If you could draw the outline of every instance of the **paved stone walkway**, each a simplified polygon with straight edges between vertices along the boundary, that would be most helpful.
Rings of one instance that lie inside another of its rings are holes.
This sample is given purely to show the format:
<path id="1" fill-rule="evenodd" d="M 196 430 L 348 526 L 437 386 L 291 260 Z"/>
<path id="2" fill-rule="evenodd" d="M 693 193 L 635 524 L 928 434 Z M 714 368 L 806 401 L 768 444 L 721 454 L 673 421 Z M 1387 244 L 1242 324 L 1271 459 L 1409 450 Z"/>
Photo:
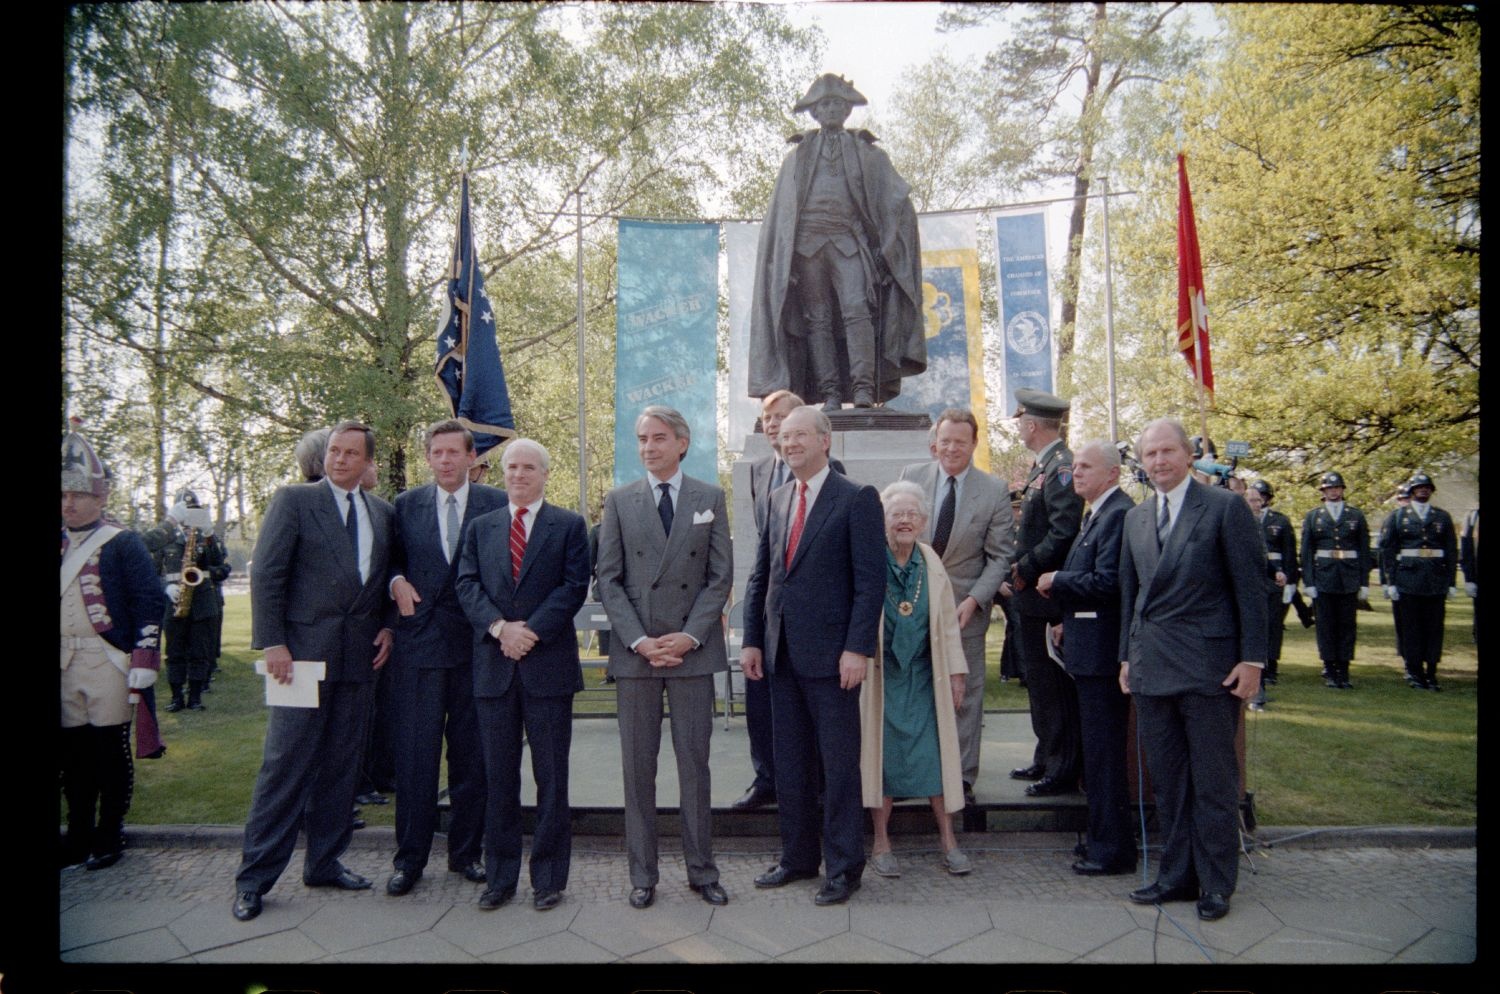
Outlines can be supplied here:
<path id="1" fill-rule="evenodd" d="M 717 858 L 731 904 L 715 910 L 689 891 L 681 853 L 664 844 L 657 904 L 644 912 L 627 907 L 629 880 L 619 838 L 578 837 L 565 902 L 553 912 L 535 912 L 524 880 L 517 902 L 492 913 L 474 905 L 482 887 L 448 871 L 440 841 L 426 876 L 406 898 L 384 895 L 394 845 L 391 829 L 362 830 L 343 862 L 377 882 L 375 891 L 350 893 L 308 888 L 299 883 L 300 851 L 254 922 L 240 924 L 229 914 L 238 850 L 235 830 L 157 830 L 136 834 L 126 859 L 104 872 L 69 869 L 60 873 L 59 955 L 65 963 L 756 963 L 828 963 L 1349 964 L 1468 963 L 1477 957 L 1476 856 L 1473 831 L 1261 832 L 1261 839 L 1286 839 L 1243 859 L 1231 916 L 1218 923 L 1200 923 L 1190 902 L 1140 909 L 1124 899 L 1141 877 L 1083 878 L 1070 873 L 1072 833 L 989 833 L 962 836 L 974 873 L 957 879 L 943 873 L 934 835 L 897 838 L 903 874 L 898 880 L 866 874 L 863 887 L 846 907 L 815 908 L 816 882 L 801 882 L 776 891 L 756 891 L 752 879 L 775 860 L 775 838 L 722 839 Z"/>

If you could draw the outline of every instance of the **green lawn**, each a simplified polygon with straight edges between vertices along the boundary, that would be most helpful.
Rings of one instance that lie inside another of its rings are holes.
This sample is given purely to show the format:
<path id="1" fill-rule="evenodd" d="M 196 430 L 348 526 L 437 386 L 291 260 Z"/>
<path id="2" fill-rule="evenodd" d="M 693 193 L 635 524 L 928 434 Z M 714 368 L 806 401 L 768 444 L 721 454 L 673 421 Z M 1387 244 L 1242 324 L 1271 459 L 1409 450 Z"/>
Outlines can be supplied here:
<path id="1" fill-rule="evenodd" d="M 1268 710 L 1247 715 L 1247 770 L 1262 825 L 1475 825 L 1477 784 L 1477 655 L 1470 638 L 1472 602 L 1462 597 L 1448 602 L 1446 650 L 1440 673 L 1443 693 L 1409 691 L 1401 678 L 1389 605 L 1377 599 L 1375 611 L 1360 613 L 1357 658 L 1351 673 L 1355 691 L 1333 691 L 1322 686 L 1313 636 L 1290 615 L 1279 686 L 1272 688 Z M 229 596 L 220 671 L 205 701 L 207 711 L 158 714 L 169 753 L 161 760 L 136 762 L 136 788 L 129 820 L 131 824 L 243 824 L 260 759 L 265 719 L 260 678 L 252 673 L 248 596 Z M 1027 709 L 1026 690 L 1015 681 L 999 682 L 998 663 L 1002 626 L 992 626 L 986 704 L 989 709 Z M 578 711 L 612 711 L 612 694 L 580 694 Z M 392 824 L 392 805 L 363 809 L 369 824 Z M 601 687 L 602 671 L 587 669 L 588 686 Z M 162 681 L 160 704 L 169 694 Z"/>

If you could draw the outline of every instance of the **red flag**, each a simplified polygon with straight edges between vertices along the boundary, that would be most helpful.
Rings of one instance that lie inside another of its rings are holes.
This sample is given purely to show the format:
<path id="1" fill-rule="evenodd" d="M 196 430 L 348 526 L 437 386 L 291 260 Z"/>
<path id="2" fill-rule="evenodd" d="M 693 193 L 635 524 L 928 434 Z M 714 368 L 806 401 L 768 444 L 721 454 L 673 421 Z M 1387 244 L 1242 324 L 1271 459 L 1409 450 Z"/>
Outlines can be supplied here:
<path id="1" fill-rule="evenodd" d="M 1190 189 L 1183 155 L 1179 152 L 1179 221 L 1178 225 L 1179 297 L 1177 323 L 1177 347 L 1193 372 L 1195 381 L 1200 381 L 1210 398 L 1214 389 L 1202 265 Z"/>

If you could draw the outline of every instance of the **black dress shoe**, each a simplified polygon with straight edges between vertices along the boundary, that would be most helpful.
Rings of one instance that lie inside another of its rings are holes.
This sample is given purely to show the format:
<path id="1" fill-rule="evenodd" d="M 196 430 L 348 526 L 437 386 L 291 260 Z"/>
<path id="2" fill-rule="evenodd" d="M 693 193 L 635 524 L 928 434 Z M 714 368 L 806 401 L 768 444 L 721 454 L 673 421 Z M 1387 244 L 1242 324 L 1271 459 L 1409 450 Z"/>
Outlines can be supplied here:
<path id="1" fill-rule="evenodd" d="M 1081 842 L 1076 843 L 1073 849 L 1073 854 L 1081 859 L 1087 859 L 1088 851 L 1086 842 L 1079 841 Z"/>
<path id="2" fill-rule="evenodd" d="M 402 896 L 410 892 L 421 876 L 421 872 L 412 872 L 404 870 L 397 870 L 389 879 L 386 886 L 386 892 L 392 896 Z"/>
<path id="3" fill-rule="evenodd" d="M 728 904 L 728 896 L 719 882 L 711 882 L 702 885 L 690 884 L 690 888 L 699 894 L 705 902 L 715 906 L 723 906 Z"/>
<path id="4" fill-rule="evenodd" d="M 463 866 L 450 866 L 450 872 L 461 873 L 468 882 L 482 883 L 486 881 L 487 875 L 483 863 L 475 860 Z"/>
<path id="5" fill-rule="evenodd" d="M 516 890 L 514 886 L 501 889 L 487 889 L 478 900 L 478 907 L 482 910 L 494 910 L 509 902 L 515 896 Z"/>
<path id="6" fill-rule="evenodd" d="M 1230 907 L 1228 895 L 1216 893 L 1204 893 L 1197 902 L 1197 915 L 1200 920 L 1213 921 L 1223 918 L 1229 911 Z"/>
<path id="7" fill-rule="evenodd" d="M 389 799 L 377 791 L 370 791 L 356 796 L 355 800 L 357 804 L 366 805 L 383 805 L 389 803 Z"/>
<path id="8" fill-rule="evenodd" d="M 339 874 L 323 880 L 315 881 L 304 880 L 304 884 L 309 887 L 330 887 L 353 891 L 368 889 L 372 887 L 372 882 L 368 879 L 345 868 L 340 868 Z"/>
<path id="9" fill-rule="evenodd" d="M 125 855 L 122 848 L 109 853 L 90 856 L 85 862 L 85 869 L 90 871 L 99 870 L 115 865 Z"/>
<path id="10" fill-rule="evenodd" d="M 169 713 L 175 713 L 184 709 L 186 705 L 182 699 L 178 698 L 174 698 L 165 706 L 164 710 Z"/>
<path id="11" fill-rule="evenodd" d="M 637 909 L 648 909 L 654 902 L 656 888 L 652 887 L 637 887 L 630 892 L 628 900 L 631 907 Z"/>
<path id="12" fill-rule="evenodd" d="M 1427 681 L 1426 689 L 1435 692 L 1441 692 L 1442 689 L 1437 680 L 1434 678 Z"/>
<path id="13" fill-rule="evenodd" d="M 255 892 L 239 892 L 232 908 L 233 916 L 240 921 L 250 921 L 259 915 L 262 910 L 262 896 Z"/>
<path id="14" fill-rule="evenodd" d="M 1027 787 L 1024 792 L 1028 796 L 1035 797 L 1061 795 L 1076 792 L 1076 782 L 1066 782 L 1049 776 L 1041 779 Z"/>
<path id="15" fill-rule="evenodd" d="M 754 883 L 758 889 L 772 889 L 781 887 L 798 880 L 815 879 L 818 875 L 817 870 L 805 871 L 796 871 L 779 864 L 755 878 Z"/>
<path id="16" fill-rule="evenodd" d="M 1077 874 L 1085 876 L 1099 876 L 1122 875 L 1133 873 L 1136 868 L 1135 862 L 1111 864 L 1098 863 L 1086 858 L 1077 861 L 1072 864 L 1072 870 Z"/>
<path id="17" fill-rule="evenodd" d="M 752 785 L 742 796 L 732 803 L 731 808 L 735 810 L 752 810 L 770 805 L 776 804 L 776 794 L 775 789 Z"/>
<path id="18" fill-rule="evenodd" d="M 1039 764 L 1033 764 L 1031 765 L 1011 770 L 1009 774 L 1010 778 L 1019 780 L 1036 781 L 1043 779 L 1045 775 L 1045 770 L 1043 766 Z"/>
<path id="19" fill-rule="evenodd" d="M 203 711 L 207 709 L 200 699 L 193 699 L 187 705 L 187 709 L 193 711 Z"/>
<path id="20" fill-rule="evenodd" d="M 365 828 L 366 824 L 365 820 L 357 816 L 351 819 L 351 827 L 356 830 Z"/>
<path id="21" fill-rule="evenodd" d="M 561 891 L 540 891 L 534 895 L 533 908 L 538 911 L 546 911 L 554 909 L 561 903 L 562 897 Z"/>
<path id="22" fill-rule="evenodd" d="M 1197 896 L 1194 888 L 1184 886 L 1174 887 L 1168 887 L 1159 882 L 1155 882 L 1148 886 L 1130 892 L 1128 898 L 1133 904 L 1148 905 L 1166 902 L 1188 900 L 1192 900 Z"/>
<path id="23" fill-rule="evenodd" d="M 846 903 L 855 891 L 859 889 L 862 882 L 858 879 L 851 880 L 842 876 L 828 879 L 814 897 L 814 905 L 825 906 Z"/>

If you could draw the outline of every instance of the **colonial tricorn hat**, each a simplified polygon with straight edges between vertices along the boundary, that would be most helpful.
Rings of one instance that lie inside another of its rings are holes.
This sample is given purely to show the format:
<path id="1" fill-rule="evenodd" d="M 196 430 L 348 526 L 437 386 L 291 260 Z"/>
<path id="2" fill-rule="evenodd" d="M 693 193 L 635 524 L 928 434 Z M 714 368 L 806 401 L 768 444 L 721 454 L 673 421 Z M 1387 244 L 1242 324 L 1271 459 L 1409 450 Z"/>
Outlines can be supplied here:
<path id="1" fill-rule="evenodd" d="M 76 431 L 70 431 L 63 439 L 61 451 L 62 460 L 61 479 L 61 492 L 88 493 L 102 500 L 107 498 L 109 483 L 108 472 L 86 438 Z"/>
<path id="2" fill-rule="evenodd" d="M 1015 389 L 1015 395 L 1018 405 L 1017 411 L 1012 417 L 1020 417 L 1027 414 L 1039 417 L 1061 419 L 1067 415 L 1070 405 L 1066 400 L 1044 391 L 1028 388 Z"/>
<path id="3" fill-rule="evenodd" d="M 1345 487 L 1345 483 L 1341 475 L 1335 471 L 1331 471 L 1324 474 L 1320 479 L 1318 489 L 1321 490 L 1333 487 L 1341 488 Z"/>
<path id="4" fill-rule="evenodd" d="M 793 112 L 796 113 L 811 109 L 818 101 L 826 97 L 838 97 L 845 100 L 852 106 L 862 106 L 868 103 L 867 99 L 854 88 L 851 82 L 840 75 L 825 73 L 814 82 L 804 96 L 794 105 Z"/>

